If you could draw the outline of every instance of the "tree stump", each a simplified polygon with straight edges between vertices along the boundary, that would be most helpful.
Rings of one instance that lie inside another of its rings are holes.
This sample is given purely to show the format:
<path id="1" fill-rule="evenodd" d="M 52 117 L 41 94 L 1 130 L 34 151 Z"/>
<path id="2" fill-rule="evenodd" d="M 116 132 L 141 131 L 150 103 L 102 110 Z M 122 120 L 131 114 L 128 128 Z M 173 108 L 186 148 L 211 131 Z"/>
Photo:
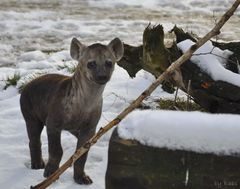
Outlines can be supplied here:
<path id="1" fill-rule="evenodd" d="M 108 163 L 106 175 L 106 189 L 240 189 L 240 157 L 236 155 L 230 156 L 209 154 L 199 153 L 182 150 L 171 150 L 164 148 L 158 148 L 141 145 L 139 142 L 132 140 L 126 140 L 119 137 L 116 129 L 115 129 L 110 140 L 108 156 Z"/>

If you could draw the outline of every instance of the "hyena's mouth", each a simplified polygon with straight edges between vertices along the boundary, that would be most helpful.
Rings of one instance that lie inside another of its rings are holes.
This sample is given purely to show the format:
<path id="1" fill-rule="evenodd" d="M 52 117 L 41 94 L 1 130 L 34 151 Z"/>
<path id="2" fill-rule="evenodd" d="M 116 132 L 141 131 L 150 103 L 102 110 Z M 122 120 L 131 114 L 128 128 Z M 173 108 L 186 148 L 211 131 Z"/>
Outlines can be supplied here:
<path id="1" fill-rule="evenodd" d="M 99 76 L 95 78 L 95 82 L 98 84 L 102 85 L 106 84 L 109 80 L 110 79 L 106 76 Z"/>

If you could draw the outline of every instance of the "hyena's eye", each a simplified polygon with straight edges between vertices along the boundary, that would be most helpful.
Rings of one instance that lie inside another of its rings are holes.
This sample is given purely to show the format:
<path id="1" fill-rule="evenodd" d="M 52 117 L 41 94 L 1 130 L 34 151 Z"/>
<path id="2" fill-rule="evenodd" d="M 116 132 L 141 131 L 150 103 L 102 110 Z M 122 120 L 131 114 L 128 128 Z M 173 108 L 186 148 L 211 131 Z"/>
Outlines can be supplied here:
<path id="1" fill-rule="evenodd" d="M 112 68 L 113 64 L 112 61 L 108 60 L 105 61 L 105 66 L 109 68 Z"/>
<path id="2" fill-rule="evenodd" d="M 89 61 L 87 64 L 87 68 L 89 69 L 93 69 L 97 67 L 96 61 Z"/>

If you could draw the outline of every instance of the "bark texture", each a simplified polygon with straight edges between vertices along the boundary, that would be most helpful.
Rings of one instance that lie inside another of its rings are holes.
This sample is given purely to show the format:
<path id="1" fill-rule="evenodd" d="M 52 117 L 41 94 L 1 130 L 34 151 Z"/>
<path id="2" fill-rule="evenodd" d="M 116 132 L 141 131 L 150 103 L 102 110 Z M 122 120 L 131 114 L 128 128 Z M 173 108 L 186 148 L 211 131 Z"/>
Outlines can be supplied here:
<path id="1" fill-rule="evenodd" d="M 169 150 L 165 148 L 155 148 L 142 145 L 136 141 L 123 139 L 118 136 L 117 129 L 115 129 L 110 140 L 108 156 L 108 165 L 106 175 L 106 189 L 131 189 L 135 188 L 140 189 L 204 189 L 202 188 L 211 189 L 217 189 L 221 188 L 226 189 L 236 189 L 240 188 L 240 167 L 238 166 L 240 162 L 239 156 L 233 155 L 234 156 L 229 156 L 199 153 L 191 152 L 183 150 Z"/>

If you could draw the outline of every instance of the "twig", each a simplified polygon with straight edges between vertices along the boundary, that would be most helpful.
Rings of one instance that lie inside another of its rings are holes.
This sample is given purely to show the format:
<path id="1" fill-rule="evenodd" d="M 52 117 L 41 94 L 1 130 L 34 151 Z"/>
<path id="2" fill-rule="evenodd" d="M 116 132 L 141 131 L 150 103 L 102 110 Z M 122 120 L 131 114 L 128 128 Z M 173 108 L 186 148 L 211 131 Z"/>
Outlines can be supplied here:
<path id="1" fill-rule="evenodd" d="M 173 108 L 178 111 L 182 111 L 175 105 L 174 104 Z"/>
<path id="2" fill-rule="evenodd" d="M 193 54 L 193 56 L 207 55 L 209 55 L 210 54 L 220 58 L 224 59 L 229 62 L 236 64 L 239 62 L 236 62 L 232 60 L 231 60 L 228 58 L 226 58 L 220 55 L 216 54 L 212 52 L 205 52 L 207 53 L 203 53 Z"/>
<path id="3" fill-rule="evenodd" d="M 191 84 L 191 80 L 188 81 L 187 93 L 187 97 L 186 110 L 188 111 L 189 110 L 190 98 L 190 90 Z"/>
<path id="4" fill-rule="evenodd" d="M 236 62 L 238 70 L 238 74 L 240 71 L 240 67 L 238 59 L 237 58 Z"/>
<path id="5" fill-rule="evenodd" d="M 113 120 L 104 127 L 99 130 L 96 134 L 74 153 L 60 168 L 50 176 L 42 182 L 31 188 L 34 189 L 45 189 L 56 180 L 57 180 L 62 173 L 73 164 L 78 159 L 89 150 L 91 146 L 95 144 L 98 140 L 102 136 L 109 130 L 116 125 L 123 119 L 131 112 L 138 107 L 140 103 L 156 89 L 162 82 L 166 77 L 173 73 L 176 68 L 180 67 L 185 61 L 189 59 L 196 50 L 213 37 L 219 34 L 222 27 L 229 19 L 234 13 L 240 3 L 240 0 L 236 0 L 233 4 L 231 8 L 224 14 L 214 28 L 202 38 L 195 43 L 197 44 L 192 45 L 188 51 L 187 51 L 178 59 L 169 66 L 166 71 L 157 78 L 145 91 L 124 110 Z"/>
<path id="6" fill-rule="evenodd" d="M 179 87 L 177 87 L 175 94 L 174 102 L 174 106 L 178 105 L 177 104 L 177 99 Z"/>
<path id="7" fill-rule="evenodd" d="M 211 51 L 205 53 L 201 53 L 193 54 L 192 56 L 206 55 L 211 54 L 215 55 L 213 52 L 213 50 L 217 47 L 213 46 L 215 47 L 212 47 Z"/>
<path id="8" fill-rule="evenodd" d="M 215 11 L 213 11 L 213 17 L 214 25 L 218 24 L 217 23 L 217 20 L 215 16 Z M 218 41 L 218 36 L 216 34 L 215 38 L 216 36 L 216 41 Z"/>

